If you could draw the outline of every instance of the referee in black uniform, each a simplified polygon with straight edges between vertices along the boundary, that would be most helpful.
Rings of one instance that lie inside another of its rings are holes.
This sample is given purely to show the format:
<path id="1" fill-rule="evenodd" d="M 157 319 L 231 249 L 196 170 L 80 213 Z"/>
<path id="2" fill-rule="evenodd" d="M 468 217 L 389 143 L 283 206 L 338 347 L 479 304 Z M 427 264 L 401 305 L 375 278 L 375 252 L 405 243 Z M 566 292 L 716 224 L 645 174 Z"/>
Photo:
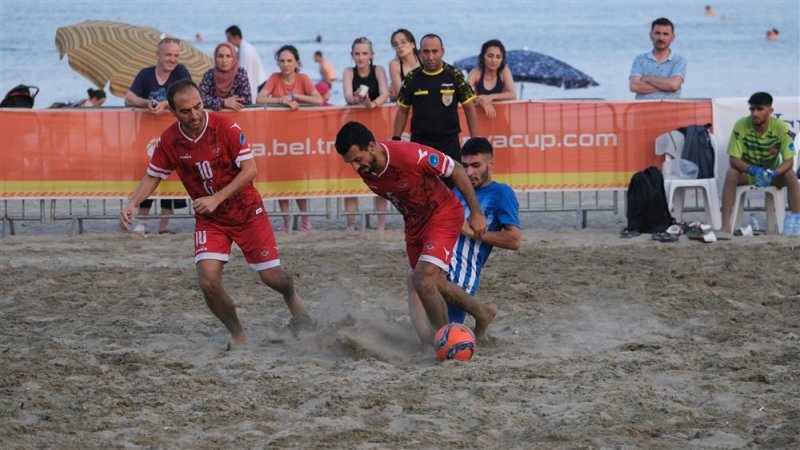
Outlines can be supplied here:
<path id="1" fill-rule="evenodd" d="M 434 34 L 427 34 L 420 41 L 420 58 L 422 65 L 407 74 L 400 89 L 397 100 L 398 108 L 393 131 L 393 139 L 399 140 L 408 119 L 409 108 L 414 108 L 411 124 L 411 141 L 423 144 L 441 151 L 457 161 L 461 161 L 459 134 L 461 130 L 458 115 L 458 102 L 463 106 L 471 138 L 477 136 L 477 116 L 475 107 L 472 102 L 476 96 L 460 70 L 443 62 L 444 50 L 441 38 Z"/>

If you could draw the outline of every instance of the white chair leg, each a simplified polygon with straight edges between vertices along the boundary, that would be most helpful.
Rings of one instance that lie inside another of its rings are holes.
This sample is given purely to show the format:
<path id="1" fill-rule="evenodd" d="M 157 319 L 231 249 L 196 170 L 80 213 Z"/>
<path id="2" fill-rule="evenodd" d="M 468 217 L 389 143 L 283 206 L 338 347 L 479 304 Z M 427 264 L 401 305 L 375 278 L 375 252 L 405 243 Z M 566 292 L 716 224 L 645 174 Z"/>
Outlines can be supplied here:
<path id="1" fill-rule="evenodd" d="M 672 205 L 673 212 L 673 216 L 677 222 L 682 222 L 682 214 L 684 202 L 684 198 L 686 189 L 682 188 L 677 188 L 674 193 L 673 198 L 673 207 Z"/>
<path id="2" fill-rule="evenodd" d="M 706 216 L 710 222 L 713 229 L 718 230 L 722 228 L 721 209 L 720 201 L 717 192 L 716 183 L 712 182 L 708 188 L 704 190 L 706 195 L 705 199 L 706 211 Z"/>
<path id="3" fill-rule="evenodd" d="M 739 191 L 736 195 L 734 205 L 732 210 L 731 219 L 730 217 L 731 222 L 729 225 L 731 231 L 735 231 L 740 226 L 742 219 L 743 201 L 746 195 L 746 191 Z"/>

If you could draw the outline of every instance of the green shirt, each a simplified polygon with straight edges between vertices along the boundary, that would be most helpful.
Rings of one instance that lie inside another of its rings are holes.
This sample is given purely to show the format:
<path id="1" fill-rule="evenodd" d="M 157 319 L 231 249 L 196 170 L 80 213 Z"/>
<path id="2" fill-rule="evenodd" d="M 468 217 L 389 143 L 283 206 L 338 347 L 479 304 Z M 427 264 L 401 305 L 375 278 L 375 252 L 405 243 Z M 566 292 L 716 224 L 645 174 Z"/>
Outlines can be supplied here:
<path id="1" fill-rule="evenodd" d="M 730 139 L 727 151 L 729 155 L 740 159 L 748 165 L 766 168 L 776 168 L 786 161 L 795 156 L 795 149 L 793 143 L 793 138 L 786 123 L 770 115 L 767 131 L 760 137 L 749 116 L 740 119 L 736 122 Z"/>

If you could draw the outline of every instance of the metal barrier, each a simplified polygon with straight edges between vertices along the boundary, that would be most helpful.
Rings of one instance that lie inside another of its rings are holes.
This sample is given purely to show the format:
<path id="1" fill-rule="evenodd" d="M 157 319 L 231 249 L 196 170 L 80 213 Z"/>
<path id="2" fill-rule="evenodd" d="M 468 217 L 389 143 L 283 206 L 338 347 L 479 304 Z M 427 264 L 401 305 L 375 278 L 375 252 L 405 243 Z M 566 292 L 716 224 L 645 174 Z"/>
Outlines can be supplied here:
<path id="1" fill-rule="evenodd" d="M 44 225 L 62 221 L 71 221 L 70 235 L 81 234 L 85 231 L 85 222 L 92 220 L 105 220 L 116 219 L 127 201 L 127 198 L 113 198 L 97 199 L 84 198 L 80 199 L 46 199 L 2 200 L 2 221 L 2 237 L 16 234 L 15 223 L 21 221 L 35 221 Z M 619 199 L 619 191 L 537 191 L 517 193 L 521 214 L 563 212 L 575 212 L 575 229 L 585 228 L 587 224 L 587 213 L 594 211 L 609 211 L 617 215 L 622 211 Z M 297 210 L 293 201 L 288 212 L 281 212 L 277 206 L 277 199 L 269 199 L 264 202 L 270 217 L 289 217 L 291 227 L 298 216 L 322 217 L 328 220 L 337 220 L 349 216 L 360 217 L 360 230 L 364 231 L 369 227 L 372 216 L 398 216 L 399 212 L 389 202 L 387 211 L 374 210 L 373 196 L 361 196 L 359 204 L 358 211 L 345 211 L 343 205 L 344 197 L 317 198 L 311 199 L 308 213 Z M 168 218 L 173 219 L 194 219 L 191 202 L 186 213 L 166 215 L 160 213 L 160 202 L 154 202 L 153 209 L 147 218 L 152 219 Z"/>

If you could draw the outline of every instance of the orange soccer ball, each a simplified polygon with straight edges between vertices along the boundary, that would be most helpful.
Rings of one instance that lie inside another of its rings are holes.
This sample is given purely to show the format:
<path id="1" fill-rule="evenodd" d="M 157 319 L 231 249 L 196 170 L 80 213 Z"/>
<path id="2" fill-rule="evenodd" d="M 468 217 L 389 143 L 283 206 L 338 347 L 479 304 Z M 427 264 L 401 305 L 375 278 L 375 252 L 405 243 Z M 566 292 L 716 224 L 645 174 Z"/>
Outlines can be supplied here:
<path id="1" fill-rule="evenodd" d="M 434 345 L 437 356 L 440 360 L 454 359 L 464 361 L 470 360 L 476 350 L 475 337 L 471 329 L 462 324 L 454 323 L 449 323 L 440 329 L 436 334 L 434 341 Z"/>

